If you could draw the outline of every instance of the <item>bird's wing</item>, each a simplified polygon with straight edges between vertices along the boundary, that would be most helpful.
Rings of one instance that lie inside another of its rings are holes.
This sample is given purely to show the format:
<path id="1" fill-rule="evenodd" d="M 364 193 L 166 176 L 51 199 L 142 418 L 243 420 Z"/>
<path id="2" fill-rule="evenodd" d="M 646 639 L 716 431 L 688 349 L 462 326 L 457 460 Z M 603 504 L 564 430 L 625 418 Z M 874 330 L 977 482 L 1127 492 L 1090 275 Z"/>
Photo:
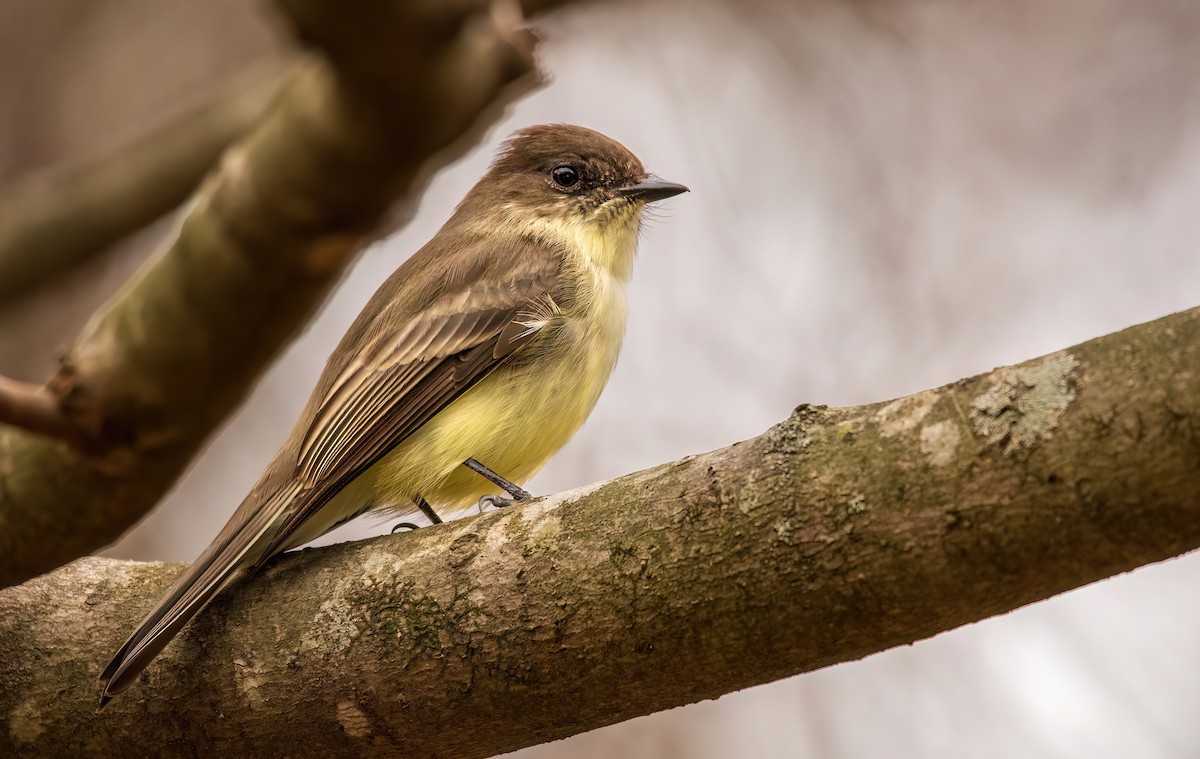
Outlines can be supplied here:
<path id="1" fill-rule="evenodd" d="M 538 300 L 550 297 L 544 287 L 537 287 L 515 303 L 425 320 L 384 343 L 361 365 L 348 368 L 327 396 L 303 439 L 297 461 L 298 471 L 311 497 L 299 499 L 273 536 L 260 561 L 288 547 L 288 539 L 337 492 L 380 460 L 384 455 L 533 338 L 543 327 Z"/>
<path id="2" fill-rule="evenodd" d="M 500 299 L 474 305 L 454 303 L 447 313 L 425 313 L 393 334 L 380 334 L 367 346 L 365 351 L 340 374 L 320 404 L 302 440 L 296 462 L 304 483 L 316 487 L 341 471 L 356 469 L 363 458 L 371 458 L 365 439 L 387 427 L 405 428 L 414 420 L 418 425 L 427 419 L 419 390 L 425 390 L 432 378 L 453 377 L 453 386 L 469 387 L 478 376 L 463 369 L 470 351 L 488 343 L 491 351 L 478 368 L 494 367 L 534 333 L 531 310 L 544 288 L 526 282 L 519 293 L 507 293 Z M 453 355 L 458 362 L 445 360 Z"/>
<path id="3" fill-rule="evenodd" d="M 104 702 L 127 687 L 179 630 L 233 579 L 237 570 L 252 564 L 254 568 L 288 546 L 288 539 L 349 483 L 437 413 L 514 354 L 543 328 L 543 317 L 559 287 L 558 264 L 551 256 L 528 254 L 508 277 L 472 283 L 441 297 L 411 317 L 390 328 L 385 307 L 360 335 L 370 336 L 368 344 L 344 365 L 326 367 L 337 376 L 318 385 L 325 389 L 303 435 L 292 466 L 292 476 L 268 491 L 253 490 L 214 542 L 179 579 L 168 594 L 116 654 L 100 678 L 104 686 Z"/>

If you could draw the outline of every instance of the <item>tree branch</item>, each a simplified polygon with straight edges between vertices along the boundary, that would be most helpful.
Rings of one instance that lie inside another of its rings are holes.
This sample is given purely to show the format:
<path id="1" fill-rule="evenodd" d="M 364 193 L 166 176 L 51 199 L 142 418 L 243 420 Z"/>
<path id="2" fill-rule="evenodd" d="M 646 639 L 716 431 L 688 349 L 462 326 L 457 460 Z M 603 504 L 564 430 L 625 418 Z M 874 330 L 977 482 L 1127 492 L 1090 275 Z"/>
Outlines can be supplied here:
<path id="1" fill-rule="evenodd" d="M 101 159 L 36 175 L 8 191 L 0 202 L 0 304 L 29 295 L 50 278 L 101 252 L 179 206 L 193 191 L 224 150 L 254 123 L 279 85 L 280 73 L 274 65 L 270 71 L 254 70 L 215 101 L 193 107 L 143 139 Z"/>
<path id="2" fill-rule="evenodd" d="M 219 600 L 169 648 L 134 689 L 97 716 L 95 679 L 107 656 L 171 581 L 179 567 L 89 559 L 0 594 L 0 754 L 190 756 L 197 746 L 219 746 L 230 756 L 489 756 L 909 643 L 1199 546 L 1200 537 L 1200 312 L 1199 308 L 1092 341 L 1059 353 L 885 404 L 839 409 L 804 407 L 758 438 L 561 496 L 411 533 L 288 555 Z"/>
<path id="3" fill-rule="evenodd" d="M 86 457 L 55 441 L 0 428 L 0 587 L 21 581 L 109 543 L 146 512 L 173 483 L 214 428 L 238 404 L 263 369 L 315 311 L 355 255 L 395 216 L 395 203 L 415 199 L 433 170 L 460 154 L 498 114 L 498 109 L 535 83 L 530 41 L 519 29 L 505 28 L 483 0 L 446 7 L 439 3 L 282 1 L 300 34 L 323 51 L 298 65 L 286 88 L 251 134 L 230 152 L 200 192 L 176 239 L 92 320 L 50 382 L 73 426 L 101 452 Z"/>

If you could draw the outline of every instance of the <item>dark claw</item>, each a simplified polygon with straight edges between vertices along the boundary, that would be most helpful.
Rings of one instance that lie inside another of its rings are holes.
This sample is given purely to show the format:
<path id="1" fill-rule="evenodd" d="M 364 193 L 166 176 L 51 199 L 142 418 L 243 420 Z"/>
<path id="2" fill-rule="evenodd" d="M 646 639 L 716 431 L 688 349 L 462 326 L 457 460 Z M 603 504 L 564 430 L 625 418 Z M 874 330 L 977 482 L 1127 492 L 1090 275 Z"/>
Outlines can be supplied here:
<path id="1" fill-rule="evenodd" d="M 400 522 L 392 528 L 391 533 L 394 534 L 401 530 L 410 531 L 419 529 L 419 526 L 410 522 Z"/>
<path id="2" fill-rule="evenodd" d="M 477 506 L 480 514 L 485 513 L 485 505 L 490 505 L 495 508 L 502 508 L 510 506 L 517 502 L 513 499 L 502 496 L 490 495 L 486 495 L 479 499 Z"/>

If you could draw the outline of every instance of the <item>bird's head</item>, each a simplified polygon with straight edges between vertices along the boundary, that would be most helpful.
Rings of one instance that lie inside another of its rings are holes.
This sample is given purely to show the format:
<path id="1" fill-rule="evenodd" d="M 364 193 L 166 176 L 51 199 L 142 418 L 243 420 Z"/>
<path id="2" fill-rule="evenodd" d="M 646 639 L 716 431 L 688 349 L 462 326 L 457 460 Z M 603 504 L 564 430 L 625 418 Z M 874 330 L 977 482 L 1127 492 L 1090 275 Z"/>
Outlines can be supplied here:
<path id="1" fill-rule="evenodd" d="M 504 146 L 487 173 L 463 203 L 479 208 L 481 204 L 524 219 L 553 219 L 575 224 L 602 225 L 637 219 L 646 204 L 688 191 L 685 186 L 661 180 L 647 173 L 641 161 L 623 145 L 595 131 L 574 125 L 555 124 L 530 127 L 517 132 Z"/>

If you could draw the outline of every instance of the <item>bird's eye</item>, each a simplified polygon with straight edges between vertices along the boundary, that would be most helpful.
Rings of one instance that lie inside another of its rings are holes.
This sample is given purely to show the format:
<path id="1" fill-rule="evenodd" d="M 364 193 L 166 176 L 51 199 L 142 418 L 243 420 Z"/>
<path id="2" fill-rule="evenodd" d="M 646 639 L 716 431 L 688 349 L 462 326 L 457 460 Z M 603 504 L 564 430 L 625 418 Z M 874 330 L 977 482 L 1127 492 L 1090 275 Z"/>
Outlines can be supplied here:
<path id="1" fill-rule="evenodd" d="M 574 186 L 579 182 L 580 178 L 578 171 L 574 167 L 567 165 L 560 165 L 551 170 L 551 179 L 560 187 L 567 188 Z"/>

